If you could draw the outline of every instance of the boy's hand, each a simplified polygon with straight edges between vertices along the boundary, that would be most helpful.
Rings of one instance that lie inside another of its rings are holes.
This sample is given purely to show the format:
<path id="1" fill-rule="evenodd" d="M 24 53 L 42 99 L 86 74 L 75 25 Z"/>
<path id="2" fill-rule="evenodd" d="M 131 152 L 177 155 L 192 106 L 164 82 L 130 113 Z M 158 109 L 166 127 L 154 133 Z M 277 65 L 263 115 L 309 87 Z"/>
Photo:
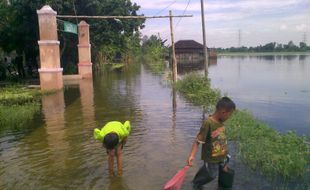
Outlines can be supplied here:
<path id="1" fill-rule="evenodd" d="M 190 156 L 187 161 L 187 163 L 190 167 L 191 166 L 193 165 L 194 157 L 192 156 Z"/>
<path id="2" fill-rule="evenodd" d="M 223 168 L 224 171 L 227 172 L 228 172 L 228 164 L 225 164 L 225 166 Z"/>

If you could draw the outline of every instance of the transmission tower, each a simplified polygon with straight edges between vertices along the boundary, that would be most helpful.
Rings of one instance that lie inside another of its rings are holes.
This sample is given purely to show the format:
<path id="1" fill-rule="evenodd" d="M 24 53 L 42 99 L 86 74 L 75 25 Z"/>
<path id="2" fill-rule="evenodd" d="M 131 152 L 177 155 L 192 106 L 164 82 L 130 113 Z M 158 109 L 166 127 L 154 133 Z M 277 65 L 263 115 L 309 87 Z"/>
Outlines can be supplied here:
<path id="1" fill-rule="evenodd" d="M 241 47 L 241 30 L 239 28 L 238 33 L 238 47 Z"/>
<path id="2" fill-rule="evenodd" d="M 307 35 L 305 31 L 303 34 L 303 38 L 302 39 L 304 40 L 302 40 L 305 44 L 307 41 Z"/>

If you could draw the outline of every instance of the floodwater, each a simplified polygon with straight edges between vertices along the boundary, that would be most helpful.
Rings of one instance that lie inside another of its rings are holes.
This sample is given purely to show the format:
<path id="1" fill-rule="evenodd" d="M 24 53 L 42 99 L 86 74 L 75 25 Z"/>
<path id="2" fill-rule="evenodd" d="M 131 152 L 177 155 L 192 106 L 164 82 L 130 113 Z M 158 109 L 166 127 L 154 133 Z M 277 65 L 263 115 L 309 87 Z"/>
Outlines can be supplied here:
<path id="1" fill-rule="evenodd" d="M 254 116 L 267 123 L 278 131 L 282 132 L 286 132 L 290 130 L 295 131 L 299 134 L 310 136 L 310 55 L 296 55 L 280 56 L 227 56 L 221 57 L 217 60 L 217 64 L 210 65 L 209 71 L 209 75 L 213 87 L 220 89 L 223 94 L 226 94 L 234 99 L 239 109 L 247 109 L 255 115 Z"/>
<path id="2" fill-rule="evenodd" d="M 42 113 L 29 125 L 27 130 L 18 132 L 8 131 L 0 137 L 0 189 L 89 189 L 124 190 L 159 190 L 180 169 L 184 166 L 193 141 L 204 117 L 201 108 L 193 106 L 171 90 L 164 77 L 154 75 L 141 65 L 136 65 L 123 72 L 103 72 L 95 73 L 94 80 L 69 81 L 64 90 L 42 99 Z M 132 132 L 123 151 L 123 176 L 110 178 L 107 169 L 107 155 L 100 142 L 94 140 L 92 134 L 94 128 L 99 128 L 107 122 L 113 120 L 123 121 L 130 120 L 132 124 Z M 287 187 L 278 181 L 271 181 L 254 171 L 249 170 L 236 156 L 237 152 L 231 142 L 230 148 L 233 157 L 231 167 L 235 169 L 236 174 L 235 178 L 234 189 L 273 189 Z M 201 164 L 199 151 L 196 157 L 195 165 L 188 171 L 184 184 L 183 189 L 191 189 L 191 180 Z M 217 66 L 210 66 L 210 76 L 214 76 L 217 67 L 221 67 L 222 61 L 228 58 L 220 58 Z M 204 187 L 206 189 L 216 189 L 216 181 Z M 295 182 L 287 186 L 297 187 Z M 237 102 L 241 104 L 241 99 L 236 98 Z"/>

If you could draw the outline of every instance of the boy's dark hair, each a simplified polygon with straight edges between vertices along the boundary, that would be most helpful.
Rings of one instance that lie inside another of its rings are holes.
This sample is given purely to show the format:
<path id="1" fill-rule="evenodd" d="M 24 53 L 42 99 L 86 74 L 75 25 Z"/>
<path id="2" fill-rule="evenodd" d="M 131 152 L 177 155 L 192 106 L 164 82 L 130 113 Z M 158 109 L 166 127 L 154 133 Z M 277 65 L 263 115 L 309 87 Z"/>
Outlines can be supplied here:
<path id="1" fill-rule="evenodd" d="M 222 97 L 217 103 L 216 108 L 217 111 L 223 109 L 225 109 L 227 111 L 231 111 L 236 109 L 236 105 L 235 104 L 230 98 L 226 97 Z"/>
<path id="2" fill-rule="evenodd" d="M 108 150 L 114 149 L 117 145 L 119 142 L 119 138 L 117 134 L 115 133 L 110 133 L 106 135 L 105 136 L 103 140 L 103 143 Z"/>

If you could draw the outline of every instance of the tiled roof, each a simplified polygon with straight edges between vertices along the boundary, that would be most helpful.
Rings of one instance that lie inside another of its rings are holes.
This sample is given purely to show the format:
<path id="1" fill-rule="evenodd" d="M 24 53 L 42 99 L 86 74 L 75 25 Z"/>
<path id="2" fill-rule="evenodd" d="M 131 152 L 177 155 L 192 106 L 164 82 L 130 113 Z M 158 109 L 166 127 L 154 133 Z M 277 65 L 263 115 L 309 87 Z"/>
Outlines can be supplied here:
<path id="1" fill-rule="evenodd" d="M 178 49 L 203 49 L 203 45 L 193 40 L 180 40 L 175 43 L 175 48 Z"/>

